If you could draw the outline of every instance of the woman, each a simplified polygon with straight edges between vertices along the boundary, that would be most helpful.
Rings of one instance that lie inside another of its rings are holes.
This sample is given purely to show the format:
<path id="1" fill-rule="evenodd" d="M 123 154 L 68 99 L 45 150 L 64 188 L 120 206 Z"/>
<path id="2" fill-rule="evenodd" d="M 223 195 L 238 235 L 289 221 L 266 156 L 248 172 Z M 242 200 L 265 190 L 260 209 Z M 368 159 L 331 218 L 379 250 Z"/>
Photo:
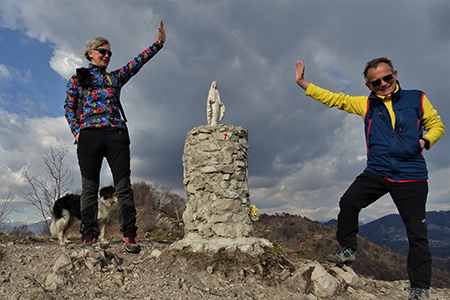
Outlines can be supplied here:
<path id="1" fill-rule="evenodd" d="M 125 242 L 125 249 L 132 253 L 140 253 L 140 246 L 136 240 L 136 213 L 130 177 L 130 142 L 126 124 L 126 120 L 120 105 L 120 92 L 122 87 L 162 48 L 166 38 L 163 21 L 161 19 L 158 29 L 158 40 L 123 67 L 110 73 L 106 72 L 112 55 L 111 48 L 108 40 L 102 37 L 95 38 L 87 42 L 84 55 L 90 62 L 88 68 L 77 69 L 77 74 L 72 76 L 67 85 L 67 96 L 65 102 L 65 115 L 78 146 L 77 153 L 82 179 L 81 210 L 81 231 L 83 243 L 82 247 L 88 247 L 97 242 L 99 231 L 97 224 L 98 194 L 100 174 L 103 159 L 105 157 L 111 169 L 118 199 L 120 228 Z"/>

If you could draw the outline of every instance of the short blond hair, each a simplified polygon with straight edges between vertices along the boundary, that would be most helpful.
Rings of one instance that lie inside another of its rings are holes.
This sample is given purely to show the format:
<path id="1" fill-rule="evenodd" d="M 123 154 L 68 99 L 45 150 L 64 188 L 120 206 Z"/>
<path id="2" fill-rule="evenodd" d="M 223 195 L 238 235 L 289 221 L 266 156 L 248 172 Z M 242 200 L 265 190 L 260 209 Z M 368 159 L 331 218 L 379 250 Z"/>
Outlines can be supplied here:
<path id="1" fill-rule="evenodd" d="M 105 44 L 106 44 L 110 45 L 109 41 L 106 38 L 102 37 L 97 37 L 95 38 L 90 40 L 86 42 L 86 45 L 84 55 L 87 59 L 89 61 L 91 61 L 91 59 L 89 56 L 89 51 L 91 51 Z"/>

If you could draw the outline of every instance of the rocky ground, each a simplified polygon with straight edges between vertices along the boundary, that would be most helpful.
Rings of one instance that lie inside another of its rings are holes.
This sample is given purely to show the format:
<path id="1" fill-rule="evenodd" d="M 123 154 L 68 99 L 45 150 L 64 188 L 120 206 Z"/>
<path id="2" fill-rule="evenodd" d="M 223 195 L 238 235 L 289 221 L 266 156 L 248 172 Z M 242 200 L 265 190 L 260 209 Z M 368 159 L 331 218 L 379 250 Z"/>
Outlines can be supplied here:
<path id="1" fill-rule="evenodd" d="M 125 252 L 122 241 L 111 241 L 107 244 L 84 250 L 80 248 L 80 242 L 76 241 L 63 248 L 56 240 L 28 238 L 15 238 L 4 236 L 0 239 L 0 298 L 5 300 L 46 299 L 140 299 L 148 300 L 176 299 L 268 299 L 272 300 L 283 299 L 315 300 L 322 299 L 351 299 L 355 300 L 378 299 L 407 299 L 408 285 L 407 281 L 384 282 L 361 277 L 357 275 L 349 267 L 339 268 L 329 263 L 298 259 L 292 260 L 282 256 L 268 253 L 256 257 L 240 253 L 217 253 L 213 255 L 197 254 L 185 251 L 168 250 L 170 245 L 141 239 L 142 251 L 138 255 Z M 431 289 L 431 299 L 450 299 L 450 289 Z"/>

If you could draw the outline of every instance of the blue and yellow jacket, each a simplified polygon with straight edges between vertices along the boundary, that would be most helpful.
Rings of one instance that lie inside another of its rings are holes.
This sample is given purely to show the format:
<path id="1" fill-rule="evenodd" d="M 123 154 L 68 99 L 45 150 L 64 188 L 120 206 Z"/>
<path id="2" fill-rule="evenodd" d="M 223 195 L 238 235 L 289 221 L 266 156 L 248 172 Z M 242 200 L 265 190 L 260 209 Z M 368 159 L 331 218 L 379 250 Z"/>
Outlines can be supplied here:
<path id="1" fill-rule="evenodd" d="M 428 178 L 426 165 L 420 145 L 420 138 L 425 137 L 430 141 L 430 148 L 443 136 L 445 129 L 440 117 L 423 92 L 415 90 L 402 90 L 398 83 L 394 93 L 385 97 L 380 97 L 372 92 L 369 96 L 350 96 L 343 93 L 337 94 L 321 88 L 310 83 L 305 94 L 330 107 L 336 107 L 347 112 L 357 114 L 363 118 L 365 125 L 365 133 L 367 149 L 367 165 L 366 170 L 382 176 L 391 181 L 402 182 L 424 180 Z M 423 130 L 428 132 L 423 136 Z"/>
<path id="2" fill-rule="evenodd" d="M 84 95 L 79 95 L 82 91 L 79 85 L 78 78 L 76 74 L 69 79 L 67 86 L 67 94 L 64 106 L 66 119 L 74 136 L 82 129 L 90 129 L 94 128 L 107 130 L 125 128 L 126 125 L 120 113 L 119 105 L 121 88 L 157 53 L 163 46 L 156 42 L 142 52 L 135 58 L 123 67 L 110 73 L 106 73 L 106 68 L 102 68 L 96 65 L 89 64 L 89 71 L 92 82 L 92 87 L 83 90 Z M 80 96 L 82 101 L 79 106 Z M 80 115 L 77 111 L 81 108 Z"/>

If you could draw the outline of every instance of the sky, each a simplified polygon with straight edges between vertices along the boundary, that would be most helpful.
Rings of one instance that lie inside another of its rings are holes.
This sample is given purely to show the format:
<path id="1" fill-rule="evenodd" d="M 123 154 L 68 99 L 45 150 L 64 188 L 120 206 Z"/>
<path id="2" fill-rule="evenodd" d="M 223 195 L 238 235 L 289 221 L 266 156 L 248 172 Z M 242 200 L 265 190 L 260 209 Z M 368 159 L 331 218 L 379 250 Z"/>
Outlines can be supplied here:
<path id="1" fill-rule="evenodd" d="M 27 166 L 31 175 L 45 175 L 43 159 L 52 147 L 60 150 L 66 145 L 69 150 L 64 161 L 74 174 L 73 192 L 79 191 L 81 186 L 75 146 L 63 110 L 67 82 L 77 67 L 89 65 L 83 54 L 86 41 L 98 36 L 105 36 L 110 42 L 113 55 L 108 71 L 119 69 L 156 41 L 159 20 L 164 19 L 167 38 L 164 48 L 123 88 L 121 98 L 128 121 L 131 139 L 132 181 L 154 183 L 170 188 L 184 198 L 182 154 L 186 135 L 193 128 L 206 124 L 206 98 L 212 81 L 217 81 L 221 99 L 227 108 L 222 123 L 241 126 L 249 131 L 248 184 L 251 202 L 263 213 L 272 214 L 286 212 L 321 221 L 337 218 L 339 199 L 354 179 L 366 166 L 363 118 L 324 105 L 307 96 L 295 82 L 294 65 L 300 59 L 306 66 L 305 79 L 333 92 L 359 96 L 369 94 L 362 75 L 365 63 L 376 57 L 387 57 L 393 61 L 402 89 L 422 89 L 449 129 L 450 61 L 450 1 L 122 1 L 41 1 L 1 0 L 0 9 L 0 199 L 5 199 L 11 186 L 15 211 L 8 216 L 10 220 L 28 222 L 40 221 L 36 209 L 24 201 L 23 192 L 30 188 L 20 173 Z M 448 132 L 431 150 L 424 153 L 429 171 L 429 192 L 427 210 L 450 210 L 450 133 Z M 386 196 L 361 212 L 360 221 L 367 222 L 397 211 L 391 199 Z M 105 160 L 101 178 L 102 186 L 112 184 L 110 173 Z"/>

